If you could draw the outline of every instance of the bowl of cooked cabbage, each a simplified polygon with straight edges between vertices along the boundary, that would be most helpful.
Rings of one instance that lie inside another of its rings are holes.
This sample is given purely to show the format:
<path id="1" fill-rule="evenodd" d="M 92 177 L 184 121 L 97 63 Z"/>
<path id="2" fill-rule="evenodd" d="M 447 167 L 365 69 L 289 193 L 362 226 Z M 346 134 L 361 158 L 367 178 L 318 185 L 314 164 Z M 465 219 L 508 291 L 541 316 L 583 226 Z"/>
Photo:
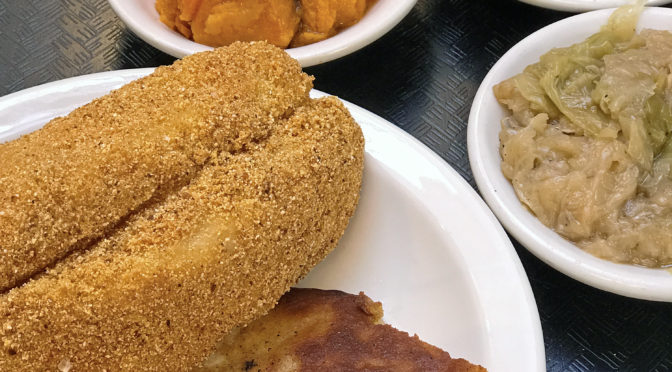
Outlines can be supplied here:
<path id="1" fill-rule="evenodd" d="M 468 148 L 471 167 L 481 194 L 505 227 L 527 249 L 554 268 L 586 284 L 625 296 L 658 301 L 672 301 L 672 35 L 672 8 L 645 8 L 638 4 L 586 13 L 565 19 L 539 30 L 516 45 L 495 64 L 482 83 L 473 102 L 468 129 Z"/>
<path id="2" fill-rule="evenodd" d="M 108 0 L 112 8 L 123 22 L 138 36 L 156 48 L 177 58 L 229 44 L 234 41 L 247 41 L 264 40 L 284 49 L 304 67 L 315 65 L 345 56 L 373 42 L 391 29 L 405 17 L 418 0 L 252 0 L 244 1 L 222 0 Z"/>

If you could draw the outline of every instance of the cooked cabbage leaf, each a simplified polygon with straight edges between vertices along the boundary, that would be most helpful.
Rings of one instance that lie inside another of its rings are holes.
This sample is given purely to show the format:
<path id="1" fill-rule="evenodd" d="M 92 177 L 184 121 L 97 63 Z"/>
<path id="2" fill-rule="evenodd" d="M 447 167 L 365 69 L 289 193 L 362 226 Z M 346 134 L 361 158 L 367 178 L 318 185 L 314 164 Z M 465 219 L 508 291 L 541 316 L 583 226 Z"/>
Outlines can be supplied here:
<path id="1" fill-rule="evenodd" d="M 644 7 L 644 1 L 639 1 L 635 4 L 618 8 L 610 17 L 607 24 L 584 41 L 564 48 L 556 48 L 541 56 L 539 62 L 529 66 L 521 73 L 508 80 L 507 85 L 515 87 L 517 95 L 528 101 L 530 114 L 526 117 L 532 117 L 540 113 L 547 113 L 552 122 L 567 121 L 576 135 L 585 135 L 596 138 L 617 139 L 625 143 L 627 152 L 646 173 L 651 171 L 654 160 L 666 146 L 672 133 L 672 78 L 670 74 L 672 63 L 672 34 L 665 31 L 645 31 L 638 35 L 634 32 L 639 16 Z"/>

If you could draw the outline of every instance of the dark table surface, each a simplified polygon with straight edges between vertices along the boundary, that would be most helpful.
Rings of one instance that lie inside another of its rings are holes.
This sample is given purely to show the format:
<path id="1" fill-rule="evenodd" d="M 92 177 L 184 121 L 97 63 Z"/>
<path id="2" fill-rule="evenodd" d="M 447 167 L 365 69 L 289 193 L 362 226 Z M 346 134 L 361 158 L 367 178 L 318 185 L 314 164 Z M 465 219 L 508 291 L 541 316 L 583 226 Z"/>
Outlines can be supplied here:
<path id="1" fill-rule="evenodd" d="M 475 187 L 467 156 L 466 129 L 471 102 L 481 81 L 491 66 L 514 44 L 537 29 L 571 14 L 537 8 L 510 0 L 419 0 L 415 8 L 395 29 L 369 46 L 347 57 L 305 70 L 316 77 L 315 88 L 334 94 L 359 105 L 391 121 L 433 149 Z M 621 297 L 586 286 L 554 270 L 533 256 L 514 241 L 518 253 L 527 272 L 538 306 L 544 335 L 547 369 L 551 371 L 609 371 L 613 370 L 672 371 L 672 304 L 650 302 Z M 118 19 L 105 0 L 0 0 L 0 96 L 43 83 L 94 72 L 169 64 L 175 59 L 155 49 L 138 38 Z"/>

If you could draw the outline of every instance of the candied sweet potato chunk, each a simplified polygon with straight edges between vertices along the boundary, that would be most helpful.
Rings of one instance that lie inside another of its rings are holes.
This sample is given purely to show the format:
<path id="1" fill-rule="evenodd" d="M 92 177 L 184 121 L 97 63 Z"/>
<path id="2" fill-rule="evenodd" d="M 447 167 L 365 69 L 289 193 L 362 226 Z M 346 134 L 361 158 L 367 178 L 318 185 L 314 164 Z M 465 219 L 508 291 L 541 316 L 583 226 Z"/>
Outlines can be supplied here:
<path id="1" fill-rule="evenodd" d="M 367 0 L 332 0 L 337 10 L 336 22 L 335 26 L 339 28 L 348 27 L 358 22 L 365 14 L 367 7 Z"/>
<path id="2" fill-rule="evenodd" d="M 321 41 L 336 34 L 342 29 L 350 26 L 358 22 L 364 15 L 367 9 L 367 0 L 301 0 L 302 14 L 301 19 L 302 23 L 299 31 L 295 36 L 291 44 L 292 47 L 297 47 Z"/>
<path id="3" fill-rule="evenodd" d="M 336 1 L 331 0 L 301 0 L 302 16 L 301 20 L 303 24 L 303 28 L 308 31 L 327 34 L 333 28 L 336 21 L 337 9 Z"/>
<path id="4" fill-rule="evenodd" d="M 167 26 L 171 28 L 175 28 L 175 21 L 179 14 L 178 5 L 177 6 L 178 0 L 157 0 L 155 4 L 155 8 L 159 14 L 161 22 Z"/>
<path id="5" fill-rule="evenodd" d="M 190 25 L 188 22 L 182 20 L 178 17 L 175 21 L 175 29 L 179 32 L 186 37 L 190 39 L 193 39 L 193 37 Z"/>
<path id="6" fill-rule="evenodd" d="M 181 21 L 188 22 L 192 21 L 196 13 L 202 4 L 203 0 L 177 0 L 180 15 L 179 16 Z"/>
<path id="7" fill-rule="evenodd" d="M 263 40 L 280 47 L 287 47 L 298 27 L 300 19 L 296 13 L 296 8 L 294 0 L 256 0 L 236 1 L 204 0 L 198 10 L 193 19 L 191 26 L 194 41 L 208 45 L 215 46 L 227 45 L 235 41 L 250 41 Z"/>
<path id="8" fill-rule="evenodd" d="M 289 47 L 298 47 L 311 44 L 327 39 L 329 35 L 325 33 L 321 33 L 310 31 L 299 31 L 295 36 L 291 42 Z"/>

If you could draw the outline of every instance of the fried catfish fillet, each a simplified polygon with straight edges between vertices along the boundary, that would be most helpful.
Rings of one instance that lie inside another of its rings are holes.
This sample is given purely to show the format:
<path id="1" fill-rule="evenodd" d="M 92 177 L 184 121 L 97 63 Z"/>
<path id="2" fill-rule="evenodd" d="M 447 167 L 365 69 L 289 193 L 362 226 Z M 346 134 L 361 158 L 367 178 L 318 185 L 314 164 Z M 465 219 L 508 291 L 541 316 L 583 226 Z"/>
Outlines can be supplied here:
<path id="1" fill-rule="evenodd" d="M 123 223 L 87 249 L 76 251 L 27 283 L 0 296 L 0 371 L 66 370 L 71 371 L 188 371 L 205 360 L 223 334 L 248 323 L 271 309 L 282 295 L 335 247 L 355 209 L 361 185 L 364 143 L 361 131 L 341 102 L 334 98 L 311 100 L 301 94 L 301 104 L 277 114 L 258 115 L 255 109 L 234 114 L 251 121 L 246 128 L 263 127 L 262 131 L 238 130 L 227 151 L 212 152 L 200 170 L 188 184 L 127 218 Z M 278 79 L 283 79 L 285 56 L 269 50 L 267 45 L 240 46 L 242 53 L 252 52 L 255 58 L 240 62 L 269 65 L 244 68 L 277 70 Z M 269 91 L 257 92 L 262 102 Z M 276 100 L 294 101 L 290 96 Z M 190 77 L 198 79 L 196 71 Z"/>

